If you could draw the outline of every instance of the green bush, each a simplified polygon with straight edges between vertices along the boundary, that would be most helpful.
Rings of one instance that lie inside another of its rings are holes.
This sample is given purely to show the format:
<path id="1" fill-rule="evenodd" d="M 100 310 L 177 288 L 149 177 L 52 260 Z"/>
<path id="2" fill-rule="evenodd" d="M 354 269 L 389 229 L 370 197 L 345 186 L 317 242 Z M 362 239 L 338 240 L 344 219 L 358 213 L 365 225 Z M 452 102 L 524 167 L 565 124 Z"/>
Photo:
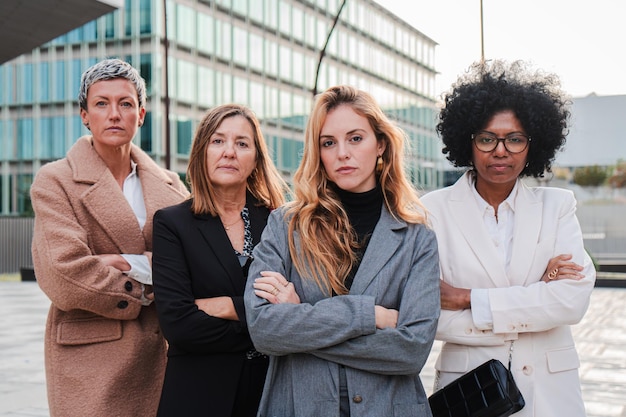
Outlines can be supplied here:
<path id="1" fill-rule="evenodd" d="M 608 173 L 606 168 L 595 165 L 594 166 L 580 167 L 574 170 L 573 178 L 573 182 L 578 185 L 583 186 L 598 186 L 603 184 L 608 177 Z"/>

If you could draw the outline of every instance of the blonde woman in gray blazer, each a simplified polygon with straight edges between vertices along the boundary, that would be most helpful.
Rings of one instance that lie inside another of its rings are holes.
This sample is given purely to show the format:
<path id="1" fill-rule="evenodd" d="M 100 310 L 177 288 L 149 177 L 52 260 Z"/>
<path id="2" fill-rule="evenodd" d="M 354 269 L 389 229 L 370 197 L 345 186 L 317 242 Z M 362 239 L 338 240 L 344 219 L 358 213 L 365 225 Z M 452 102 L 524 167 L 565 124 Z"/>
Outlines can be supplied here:
<path id="1" fill-rule="evenodd" d="M 329 89 L 318 97 L 306 130 L 303 160 L 295 176 L 295 200 L 271 214 L 260 243 L 255 249 L 245 294 L 246 313 L 251 337 L 257 349 L 272 356 L 259 412 L 260 417 L 431 416 L 419 374 L 431 349 L 439 313 L 439 272 L 436 240 L 432 231 L 425 226 L 424 210 L 404 174 L 402 163 L 404 135 L 388 119 L 367 93 L 347 86 L 337 86 Z"/>
<path id="2" fill-rule="evenodd" d="M 496 61 L 489 64 L 476 64 L 448 96 L 438 126 L 448 157 L 455 165 L 472 167 L 453 186 L 424 195 L 422 200 L 427 207 L 438 239 L 442 274 L 441 295 L 442 312 L 436 337 L 444 342 L 436 367 L 439 378 L 436 389 L 445 385 L 489 359 L 495 358 L 507 365 L 512 346 L 511 369 L 526 404 L 516 417 L 585 416 L 578 373 L 579 361 L 570 327 L 580 321 L 586 311 L 595 280 L 595 269 L 584 248 L 581 230 L 575 214 L 576 202 L 571 191 L 556 188 L 527 186 L 519 179 L 524 176 L 538 177 L 549 170 L 556 151 L 564 143 L 569 112 L 567 102 L 553 77 L 529 71 L 522 63 L 507 64 Z"/>

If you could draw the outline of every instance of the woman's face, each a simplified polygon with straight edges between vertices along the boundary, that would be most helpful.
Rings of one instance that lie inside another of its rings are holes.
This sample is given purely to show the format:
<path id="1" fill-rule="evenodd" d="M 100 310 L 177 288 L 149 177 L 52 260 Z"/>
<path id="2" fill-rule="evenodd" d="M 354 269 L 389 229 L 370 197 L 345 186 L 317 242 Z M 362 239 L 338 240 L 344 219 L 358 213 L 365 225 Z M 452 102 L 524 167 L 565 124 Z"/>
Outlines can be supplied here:
<path id="1" fill-rule="evenodd" d="M 247 180 L 255 168 L 257 154 L 252 126 L 245 117 L 237 115 L 224 119 L 210 138 L 207 148 L 206 160 L 209 179 L 216 189 L 224 189 L 228 188 L 246 186 Z"/>
<path id="2" fill-rule="evenodd" d="M 89 87 L 87 95 L 87 109 L 81 109 L 80 113 L 83 123 L 88 126 L 92 134 L 96 149 L 103 147 L 111 147 L 115 148 L 130 143 L 135 135 L 139 126 L 144 122 L 145 108 L 139 106 L 137 91 L 131 82 L 123 78 L 99 81 Z"/>
<path id="3" fill-rule="evenodd" d="M 319 141 L 321 160 L 330 181 L 334 182 L 338 187 L 344 190 L 357 193 L 368 191 L 376 187 L 375 169 L 377 157 L 382 154 L 385 148 L 383 142 L 379 143 L 369 123 L 367 118 L 356 113 L 351 106 L 343 104 L 328 112 L 321 130 Z"/>
<path id="4" fill-rule="evenodd" d="M 489 152 L 479 151 L 474 143 L 472 144 L 474 169 L 477 175 L 477 186 L 488 187 L 498 187 L 504 185 L 510 185 L 512 188 L 516 180 L 525 167 L 528 151 L 528 145 L 525 150 L 519 153 L 511 153 L 505 147 L 503 142 L 499 141 L 495 149 Z M 513 133 L 519 133 L 527 135 L 519 120 L 512 111 L 506 110 L 493 115 L 486 125 L 480 132 L 484 132 L 492 134 L 498 138 L 502 138 Z"/>

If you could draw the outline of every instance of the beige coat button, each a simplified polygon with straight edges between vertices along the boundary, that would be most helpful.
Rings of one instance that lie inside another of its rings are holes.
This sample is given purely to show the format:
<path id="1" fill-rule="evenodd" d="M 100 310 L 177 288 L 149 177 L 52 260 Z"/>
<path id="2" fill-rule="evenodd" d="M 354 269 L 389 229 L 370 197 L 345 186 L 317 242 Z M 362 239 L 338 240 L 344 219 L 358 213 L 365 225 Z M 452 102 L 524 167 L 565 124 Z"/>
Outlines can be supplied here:
<path id="1" fill-rule="evenodd" d="M 353 402 L 357 403 L 361 403 L 362 401 L 362 397 L 359 395 L 355 395 L 353 398 Z"/>
<path id="2" fill-rule="evenodd" d="M 533 373 L 533 369 L 532 366 L 524 366 L 522 369 L 523 373 L 526 375 L 531 375 Z"/>

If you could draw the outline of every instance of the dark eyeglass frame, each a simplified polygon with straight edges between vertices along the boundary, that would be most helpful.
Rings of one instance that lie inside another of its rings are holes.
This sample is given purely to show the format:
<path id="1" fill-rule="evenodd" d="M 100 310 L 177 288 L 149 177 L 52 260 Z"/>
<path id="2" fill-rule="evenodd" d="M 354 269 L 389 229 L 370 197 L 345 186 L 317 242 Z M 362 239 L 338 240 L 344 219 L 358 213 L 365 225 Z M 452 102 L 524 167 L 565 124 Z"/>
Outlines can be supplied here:
<path id="1" fill-rule="evenodd" d="M 531 141 L 531 137 L 525 134 L 519 133 L 513 133 L 501 138 L 493 134 L 485 132 L 480 132 L 471 135 L 472 141 L 478 150 L 485 153 L 489 153 L 494 151 L 498 146 L 500 142 L 502 142 L 506 150 L 511 153 L 516 154 L 524 152 L 528 147 Z M 510 139 L 514 137 L 523 137 L 527 139 L 527 141 L 523 149 L 516 151 L 511 150 L 507 145 L 507 139 Z M 481 149 L 477 143 L 476 139 L 482 136 L 487 136 L 495 140 L 493 147 L 489 150 Z"/>

